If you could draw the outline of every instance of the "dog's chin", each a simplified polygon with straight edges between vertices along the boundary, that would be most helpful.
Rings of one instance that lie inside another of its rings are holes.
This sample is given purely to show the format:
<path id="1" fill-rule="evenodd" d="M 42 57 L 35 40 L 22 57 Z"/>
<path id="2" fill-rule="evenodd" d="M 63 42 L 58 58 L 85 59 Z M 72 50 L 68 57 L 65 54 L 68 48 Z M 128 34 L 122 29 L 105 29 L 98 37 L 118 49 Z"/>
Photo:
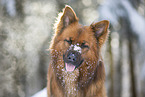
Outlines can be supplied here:
<path id="1" fill-rule="evenodd" d="M 73 72 L 76 68 L 77 67 L 70 63 L 65 63 L 65 70 L 68 72 Z"/>

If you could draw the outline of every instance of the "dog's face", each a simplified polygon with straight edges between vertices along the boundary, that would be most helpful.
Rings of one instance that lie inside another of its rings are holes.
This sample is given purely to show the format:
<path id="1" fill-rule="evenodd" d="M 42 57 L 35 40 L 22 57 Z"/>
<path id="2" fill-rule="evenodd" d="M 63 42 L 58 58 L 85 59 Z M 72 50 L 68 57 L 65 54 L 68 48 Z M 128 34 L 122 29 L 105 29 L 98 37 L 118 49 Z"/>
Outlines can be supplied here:
<path id="1" fill-rule="evenodd" d="M 52 41 L 52 45 L 51 45 L 50 49 L 52 49 L 51 53 L 52 57 L 53 67 L 57 75 L 60 80 L 63 80 L 64 74 L 63 72 L 70 74 L 71 72 L 76 78 L 77 81 L 78 79 L 80 83 L 85 83 L 85 81 L 90 81 L 87 79 L 91 79 L 90 77 L 93 75 L 97 67 L 98 62 L 100 57 L 100 49 L 102 45 L 105 41 L 107 37 L 108 33 L 107 29 L 108 29 L 109 22 L 105 20 L 97 23 L 92 24 L 89 26 L 82 26 L 82 25 L 78 23 L 78 19 L 76 16 L 76 15 L 72 9 L 68 6 L 66 6 L 60 18 L 56 27 L 56 32 L 54 37 Z"/>
<path id="2" fill-rule="evenodd" d="M 63 56 L 64 63 L 64 67 L 66 71 L 73 72 L 75 69 L 83 67 L 83 65 L 81 64 L 83 64 L 88 61 L 86 60 L 93 59 L 99 59 L 96 57 L 98 57 L 96 53 L 97 52 L 97 48 L 96 48 L 97 46 L 95 37 L 92 32 L 90 28 L 91 27 L 85 27 L 81 25 L 80 26 L 77 22 L 75 23 L 70 26 L 66 28 L 62 34 L 63 38 L 62 38 L 64 43 L 63 50 L 65 49 Z M 67 32 L 67 36 L 66 34 Z M 90 38 L 91 37 L 93 38 Z M 88 57 L 89 56 L 91 57 Z"/>

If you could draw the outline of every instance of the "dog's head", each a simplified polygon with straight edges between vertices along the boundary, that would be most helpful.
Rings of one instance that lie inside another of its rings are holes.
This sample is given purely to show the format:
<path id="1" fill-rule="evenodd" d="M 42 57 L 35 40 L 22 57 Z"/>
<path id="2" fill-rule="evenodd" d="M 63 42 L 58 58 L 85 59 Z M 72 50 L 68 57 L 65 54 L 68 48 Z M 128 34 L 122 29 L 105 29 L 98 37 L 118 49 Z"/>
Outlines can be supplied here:
<path id="1" fill-rule="evenodd" d="M 104 43 L 106 39 L 108 34 L 108 30 L 109 22 L 106 20 L 101 21 L 96 23 L 94 23 L 89 26 L 84 26 L 80 24 L 79 24 L 78 20 L 79 20 L 76 15 L 72 8 L 70 6 L 66 6 L 60 16 L 56 24 L 55 34 L 50 47 L 52 50 L 51 54 L 52 54 L 53 63 L 55 64 L 56 69 L 64 70 L 63 69 L 63 68 L 68 72 L 72 72 L 76 70 L 76 69 L 80 71 L 81 72 L 82 70 L 87 71 L 92 71 L 96 68 L 100 55 L 100 49 L 101 47 Z"/>

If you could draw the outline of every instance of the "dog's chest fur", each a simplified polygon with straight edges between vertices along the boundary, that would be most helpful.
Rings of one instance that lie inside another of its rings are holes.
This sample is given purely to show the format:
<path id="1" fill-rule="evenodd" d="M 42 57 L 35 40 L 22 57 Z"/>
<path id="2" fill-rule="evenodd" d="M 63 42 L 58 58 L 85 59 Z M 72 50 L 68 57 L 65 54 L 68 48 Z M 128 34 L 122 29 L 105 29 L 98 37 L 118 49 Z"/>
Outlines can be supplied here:
<path id="1" fill-rule="evenodd" d="M 61 74 L 63 74 L 63 81 L 62 82 L 64 83 L 65 93 L 66 97 L 75 97 L 78 93 L 78 86 L 77 79 L 79 75 L 79 71 L 78 70 L 74 70 L 76 71 L 72 73 L 69 73 L 65 71 Z"/>

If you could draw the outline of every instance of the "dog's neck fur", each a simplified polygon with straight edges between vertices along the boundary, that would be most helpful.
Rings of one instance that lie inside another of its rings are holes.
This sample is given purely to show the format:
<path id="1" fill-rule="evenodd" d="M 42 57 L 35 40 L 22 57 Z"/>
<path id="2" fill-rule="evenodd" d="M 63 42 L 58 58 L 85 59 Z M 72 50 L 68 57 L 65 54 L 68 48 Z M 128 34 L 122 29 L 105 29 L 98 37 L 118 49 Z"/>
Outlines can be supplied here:
<path id="1" fill-rule="evenodd" d="M 65 90 L 65 93 L 66 97 L 75 97 L 77 94 L 77 90 L 78 84 L 76 83 L 77 79 L 77 78 L 79 75 L 79 70 L 77 69 L 72 73 L 70 73 L 66 71 L 63 72 L 63 77 L 64 75 L 63 80 L 63 81 L 65 88 L 64 86 Z"/>

